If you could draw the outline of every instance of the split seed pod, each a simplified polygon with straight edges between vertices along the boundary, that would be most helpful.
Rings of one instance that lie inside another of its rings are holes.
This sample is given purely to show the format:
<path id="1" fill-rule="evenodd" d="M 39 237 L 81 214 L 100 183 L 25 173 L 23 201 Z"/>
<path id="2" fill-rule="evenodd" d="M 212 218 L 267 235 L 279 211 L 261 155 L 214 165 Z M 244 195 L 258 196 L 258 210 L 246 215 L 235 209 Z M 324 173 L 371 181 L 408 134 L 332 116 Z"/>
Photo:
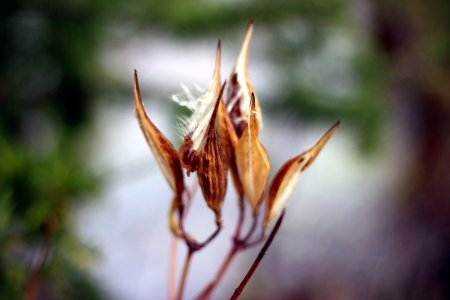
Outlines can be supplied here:
<path id="1" fill-rule="evenodd" d="M 184 179 L 178 155 L 173 145 L 153 123 L 150 119 L 145 111 L 144 105 L 141 97 L 138 79 L 137 71 L 134 72 L 134 103 L 135 113 L 141 129 L 148 144 L 155 157 L 158 164 L 170 186 L 175 193 L 175 197 L 172 205 L 171 214 L 171 227 L 173 232 L 176 233 L 178 225 L 175 224 L 174 218 L 174 213 L 182 208 L 182 196 L 184 189 Z"/>
<path id="2" fill-rule="evenodd" d="M 182 129 L 184 137 L 184 141 L 180 148 L 179 153 L 182 165 L 187 171 L 188 177 L 191 172 L 196 172 L 198 168 L 199 152 L 200 149 L 204 143 L 208 128 L 216 103 L 217 98 L 221 89 L 220 74 L 221 44 L 220 40 L 217 47 L 215 66 L 213 74 L 213 79 L 207 92 L 196 98 L 185 88 L 186 95 L 177 95 L 172 97 L 174 101 L 181 105 L 186 107 L 192 111 L 191 116 L 187 119 L 182 120 Z M 185 96 L 189 99 L 181 99 Z"/>
<path id="3" fill-rule="evenodd" d="M 226 155 L 228 167 L 230 168 L 231 173 L 235 188 L 238 195 L 238 200 L 242 202 L 244 193 L 242 185 L 239 178 L 236 161 L 236 151 L 238 140 L 236 132 L 225 105 L 222 100 L 219 106 L 219 112 L 218 110 L 219 122 L 218 131 L 224 151 Z M 241 205 L 244 203 L 240 203 Z"/>
<path id="4" fill-rule="evenodd" d="M 190 102 L 182 101 L 177 97 L 173 99 L 180 104 L 192 109 L 192 114 L 190 118 L 184 121 L 185 125 L 185 138 L 179 152 L 182 165 L 187 171 L 188 175 L 192 172 L 197 172 L 200 187 L 207 204 L 214 212 L 216 216 L 216 223 L 221 223 L 221 209 L 225 196 L 227 185 L 227 160 L 219 137 L 217 117 L 225 84 L 221 89 L 220 73 L 221 45 L 220 40 L 217 47 L 215 67 L 213 75 L 213 80 L 207 92 L 203 95 L 195 99 L 191 97 Z"/>
<path id="5" fill-rule="evenodd" d="M 233 71 L 228 81 L 229 83 L 224 95 L 224 100 L 236 131 L 238 138 L 242 135 L 247 126 L 246 116 L 249 114 L 251 96 L 254 92 L 253 88 L 248 77 L 248 61 L 250 44 L 253 31 L 253 20 L 249 26 L 236 66 Z M 257 131 L 259 132 L 262 127 L 262 122 L 261 111 L 258 98 L 255 95 L 255 109 L 257 113 Z"/>
<path id="6" fill-rule="evenodd" d="M 255 106 L 255 96 L 252 94 L 250 103 L 249 114 L 247 118 L 248 124 L 238 142 L 236 154 L 236 160 L 239 177 L 243 187 L 245 195 L 249 202 L 253 210 L 253 213 L 256 217 L 270 174 L 270 161 L 266 151 L 259 139 L 258 134 Z"/>
<path id="7" fill-rule="evenodd" d="M 264 227 L 267 228 L 274 219 L 279 215 L 286 205 L 288 199 L 294 190 L 301 176 L 312 164 L 331 137 L 341 122 L 336 122 L 312 148 L 289 160 L 282 166 L 273 180 L 269 192 L 267 202 L 267 211 L 264 223 Z"/>
<path id="8" fill-rule="evenodd" d="M 219 224 L 222 222 L 221 217 L 221 211 L 227 188 L 227 170 L 226 157 L 222 147 L 218 133 L 216 124 L 218 109 L 221 102 L 221 98 L 223 91 L 223 86 L 217 98 L 216 104 L 205 137 L 205 141 L 200 151 L 199 156 L 198 179 L 204 197 L 207 204 L 214 212 L 216 216 L 216 223 Z"/>

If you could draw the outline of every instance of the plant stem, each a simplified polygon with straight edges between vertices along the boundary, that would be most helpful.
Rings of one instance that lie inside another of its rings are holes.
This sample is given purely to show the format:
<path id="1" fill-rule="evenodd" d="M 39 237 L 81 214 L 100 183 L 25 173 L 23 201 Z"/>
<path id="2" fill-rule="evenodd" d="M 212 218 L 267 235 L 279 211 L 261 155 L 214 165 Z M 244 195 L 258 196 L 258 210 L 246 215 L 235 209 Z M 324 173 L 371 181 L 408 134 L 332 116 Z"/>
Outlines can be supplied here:
<path id="1" fill-rule="evenodd" d="M 176 273 L 177 265 L 176 267 L 177 252 L 179 244 L 179 238 L 175 236 L 172 241 L 170 249 L 169 274 L 169 291 L 168 293 L 169 299 L 174 300 L 176 299 Z M 195 182 L 191 188 L 191 190 L 186 194 L 188 195 L 184 212 L 182 218 L 185 218 L 189 211 L 194 197 L 198 189 L 198 182 Z"/>
<path id="2" fill-rule="evenodd" d="M 177 300 L 182 300 L 186 284 L 187 278 L 189 271 L 192 259 L 192 256 L 194 252 L 190 248 L 188 251 L 184 265 L 182 276 L 178 292 Z"/>
<path id="3" fill-rule="evenodd" d="M 199 250 L 204 247 L 212 241 L 220 232 L 222 228 L 222 224 L 220 223 L 218 223 L 216 229 L 203 243 L 199 244 L 199 249 L 196 249 L 196 251 Z"/>
<path id="4" fill-rule="evenodd" d="M 238 252 L 241 244 L 240 236 L 244 222 L 245 214 L 245 207 L 244 202 L 242 196 L 238 200 L 239 206 L 239 213 L 238 220 L 233 238 L 233 244 L 231 248 L 213 280 L 210 282 L 197 298 L 199 300 L 205 300 L 209 298 L 211 294 L 220 282 L 230 265 L 237 252 Z"/>
<path id="5" fill-rule="evenodd" d="M 168 295 L 170 300 L 175 300 L 176 298 L 176 264 L 177 252 L 179 243 L 179 239 L 177 237 L 173 237 L 170 248 L 171 248 L 171 251 L 169 265 L 169 293 Z"/>
<path id="6" fill-rule="evenodd" d="M 258 219 L 254 215 L 251 226 L 248 232 L 244 238 L 243 239 L 242 241 L 245 245 L 249 239 L 253 234 L 256 228 Z"/>
<path id="7" fill-rule="evenodd" d="M 197 299 L 200 300 L 208 300 L 211 294 L 217 286 L 222 279 L 233 259 L 237 253 L 239 249 L 236 245 L 233 245 L 224 261 L 221 266 L 217 274 L 214 279 L 204 290 Z"/>
<path id="8" fill-rule="evenodd" d="M 247 284 L 256 270 L 258 266 L 265 254 L 267 250 L 270 246 L 274 238 L 277 233 L 282 221 L 285 214 L 285 210 L 283 210 L 267 240 L 261 249 L 258 255 L 251 266 L 246 275 L 240 284 L 235 290 L 234 294 L 231 296 L 230 300 L 237 300 L 245 288 Z"/>
<path id="9" fill-rule="evenodd" d="M 242 195 L 239 198 L 239 214 L 238 221 L 235 232 L 234 237 L 234 241 L 238 240 L 240 237 L 240 236 L 244 222 L 245 214 L 245 206 Z"/>

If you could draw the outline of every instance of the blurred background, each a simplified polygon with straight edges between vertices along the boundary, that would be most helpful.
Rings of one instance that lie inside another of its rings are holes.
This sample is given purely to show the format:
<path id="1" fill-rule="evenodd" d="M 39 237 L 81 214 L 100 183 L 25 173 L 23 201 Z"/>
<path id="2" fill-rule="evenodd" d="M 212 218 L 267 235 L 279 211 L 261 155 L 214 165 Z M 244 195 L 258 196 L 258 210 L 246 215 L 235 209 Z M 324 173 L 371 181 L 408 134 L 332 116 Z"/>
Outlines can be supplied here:
<path id="1" fill-rule="evenodd" d="M 272 160 L 273 174 L 290 157 L 310 147 L 338 118 L 342 124 L 313 167 L 304 176 L 289 205 L 285 221 L 272 246 L 241 299 L 450 299 L 450 2 L 446 0 L 262 1 L 171 1 L 3 0 L 0 4 L 0 299 L 167 299 L 170 236 L 167 217 L 171 193 L 144 140 L 133 114 L 133 68 L 138 70 L 146 109 L 157 126 L 179 147 L 181 140 L 177 133 L 178 117 L 183 111 L 170 101 L 170 95 L 180 92 L 180 83 L 207 87 L 212 74 L 217 38 L 222 38 L 223 54 L 222 75 L 225 79 L 232 70 L 250 19 L 255 18 L 255 29 L 250 54 L 249 74 L 263 108 L 265 123 L 261 138 Z M 230 187 L 225 208 L 225 229 L 216 241 L 194 258 L 185 296 L 192 300 L 213 276 L 228 249 L 237 214 L 237 203 Z M 239 256 L 212 298 L 226 300 L 240 281 L 259 249 L 250 249 Z M 199 237 L 206 236 L 213 227 L 213 218 L 199 195 L 186 226 Z M 179 246 L 180 264 L 186 250 Z"/>

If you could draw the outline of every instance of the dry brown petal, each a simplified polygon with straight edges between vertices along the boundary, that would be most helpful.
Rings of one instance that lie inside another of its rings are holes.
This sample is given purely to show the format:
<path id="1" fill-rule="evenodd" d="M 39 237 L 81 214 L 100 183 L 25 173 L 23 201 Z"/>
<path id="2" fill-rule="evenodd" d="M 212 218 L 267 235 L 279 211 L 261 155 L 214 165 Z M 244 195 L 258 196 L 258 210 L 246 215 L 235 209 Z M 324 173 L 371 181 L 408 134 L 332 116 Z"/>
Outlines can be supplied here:
<path id="1" fill-rule="evenodd" d="M 224 101 L 227 107 L 238 137 L 241 137 L 247 126 L 246 116 L 249 114 L 251 95 L 255 93 L 248 77 L 248 60 L 250 44 L 253 30 L 253 20 L 249 26 L 236 66 L 231 75 L 229 80 L 229 84 L 224 94 Z M 257 113 L 257 131 L 259 132 L 262 127 L 262 116 L 258 98 L 255 96 L 255 110 Z"/>
<path id="2" fill-rule="evenodd" d="M 256 215 L 266 186 L 269 179 L 270 171 L 270 161 L 266 151 L 259 139 L 258 134 L 257 123 L 255 114 L 255 99 L 254 94 L 252 94 L 248 119 L 248 125 L 246 129 L 243 133 L 238 142 L 236 154 L 236 160 L 239 177 L 243 187 L 245 195 L 253 209 L 253 213 Z"/>
<path id="3" fill-rule="evenodd" d="M 140 93 L 137 71 L 134 72 L 134 99 L 135 113 L 142 131 L 148 144 L 154 155 L 165 177 L 173 191 L 178 195 L 182 195 L 184 188 L 184 181 L 181 167 L 177 153 L 172 144 L 152 122 L 146 114 Z M 182 197 L 176 197 L 180 199 Z"/>
<path id="4" fill-rule="evenodd" d="M 207 205 L 213 210 L 216 216 L 216 223 L 221 224 L 221 211 L 227 188 L 227 170 L 226 157 L 219 138 L 216 124 L 218 109 L 221 99 L 224 87 L 222 87 L 218 96 L 214 110 L 210 120 L 205 138 L 206 139 L 201 148 L 199 156 L 199 166 L 197 172 L 200 186 Z"/>
<path id="5" fill-rule="evenodd" d="M 270 224 L 280 213 L 286 205 L 288 199 L 294 190 L 301 176 L 312 164 L 331 137 L 339 125 L 337 121 L 312 148 L 289 160 L 282 166 L 273 180 L 269 192 L 267 202 L 267 212 L 264 223 L 266 229 Z"/>

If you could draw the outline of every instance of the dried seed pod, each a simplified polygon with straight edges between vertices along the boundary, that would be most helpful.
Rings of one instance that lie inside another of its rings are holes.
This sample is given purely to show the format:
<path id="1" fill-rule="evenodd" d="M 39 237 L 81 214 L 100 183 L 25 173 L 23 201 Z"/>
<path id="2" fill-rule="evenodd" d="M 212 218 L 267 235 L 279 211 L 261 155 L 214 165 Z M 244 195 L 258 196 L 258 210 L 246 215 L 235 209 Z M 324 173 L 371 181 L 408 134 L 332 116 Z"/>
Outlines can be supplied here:
<path id="1" fill-rule="evenodd" d="M 145 111 L 140 92 L 137 71 L 134 72 L 134 101 L 135 113 L 141 129 L 148 144 L 155 157 L 158 164 L 170 186 L 175 193 L 174 199 L 172 202 L 169 218 L 169 222 L 172 233 L 177 236 L 180 236 L 179 225 L 175 217 L 177 212 L 181 216 L 183 204 L 182 201 L 182 196 L 184 189 L 184 179 L 178 155 L 175 149 L 171 143 L 153 123 L 148 116 Z"/>
<path id="2" fill-rule="evenodd" d="M 196 99 L 185 87 L 186 95 L 183 95 L 188 99 L 183 99 L 182 95 L 178 95 L 172 97 L 177 103 L 192 110 L 191 116 L 187 119 L 182 121 L 182 127 L 184 137 L 184 141 L 180 148 L 179 152 L 182 165 L 187 171 L 188 177 L 191 172 L 195 172 L 199 167 L 199 151 L 205 141 L 207 133 L 208 126 L 210 122 L 221 86 L 220 77 L 221 44 L 219 40 L 216 53 L 216 59 L 212 82 L 207 92 Z"/>
<path id="3" fill-rule="evenodd" d="M 236 154 L 236 160 L 239 177 L 243 187 L 245 195 L 253 209 L 254 216 L 256 215 L 266 186 L 269 179 L 270 171 L 270 161 L 266 151 L 259 139 L 258 134 L 255 106 L 255 97 L 252 93 L 248 118 L 248 126 L 239 139 Z"/>
<path id="4" fill-rule="evenodd" d="M 218 130 L 222 146 L 226 155 L 228 167 L 230 168 L 231 173 L 238 197 L 240 201 L 243 199 L 243 194 L 244 194 L 242 185 L 240 181 L 236 163 L 236 154 L 235 156 L 238 140 L 237 135 L 225 105 L 222 100 L 219 105 L 218 118 Z"/>
<path id="5" fill-rule="evenodd" d="M 148 144 L 154 155 L 158 164 L 170 186 L 177 195 L 182 195 L 184 188 L 184 184 L 183 175 L 178 155 L 172 144 L 153 123 L 148 116 L 145 111 L 140 92 L 137 71 L 134 72 L 134 101 L 135 113 L 142 131 Z"/>
<path id="6" fill-rule="evenodd" d="M 207 205 L 213 210 L 216 216 L 216 223 L 221 224 L 221 211 L 227 188 L 227 170 L 226 157 L 219 138 L 217 130 L 217 117 L 219 105 L 221 102 L 221 98 L 223 91 L 223 86 L 217 98 L 216 104 L 207 129 L 204 143 L 203 143 L 199 153 L 198 176 L 200 186 Z"/>
<path id="7" fill-rule="evenodd" d="M 267 211 L 264 223 L 264 227 L 267 228 L 270 224 L 279 214 L 283 210 L 286 205 L 288 198 L 292 193 L 296 186 L 301 176 L 312 164 L 331 137 L 339 125 L 337 121 L 312 148 L 289 160 L 282 166 L 273 180 L 268 194 L 267 205 Z"/>
<path id="8" fill-rule="evenodd" d="M 226 105 L 237 134 L 239 138 L 246 129 L 247 125 L 246 117 L 249 113 L 251 97 L 254 92 L 253 88 L 248 77 L 248 60 L 250 44 L 253 30 L 253 20 L 249 26 L 237 63 L 228 81 L 229 83 L 227 88 L 224 93 L 224 101 Z M 255 95 L 255 109 L 257 113 L 257 131 L 259 132 L 262 127 L 262 116 L 258 98 Z"/>

